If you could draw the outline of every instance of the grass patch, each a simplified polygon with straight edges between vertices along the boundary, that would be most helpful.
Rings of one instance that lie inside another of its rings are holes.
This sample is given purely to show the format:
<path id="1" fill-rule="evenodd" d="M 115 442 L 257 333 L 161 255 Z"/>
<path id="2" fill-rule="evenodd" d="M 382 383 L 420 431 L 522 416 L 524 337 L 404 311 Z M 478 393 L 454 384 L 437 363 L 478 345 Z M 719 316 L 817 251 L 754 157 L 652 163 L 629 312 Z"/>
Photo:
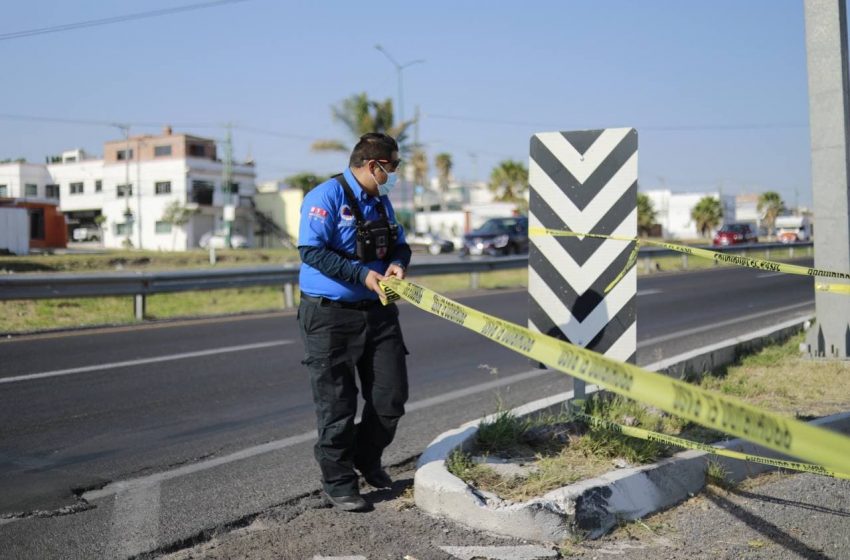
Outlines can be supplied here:
<path id="1" fill-rule="evenodd" d="M 212 268 L 209 262 L 209 252 L 205 250 L 173 251 L 124 251 L 106 250 L 102 253 L 82 254 L 36 254 L 25 256 L 0 256 L 0 273 L 46 273 L 55 272 L 72 273 L 101 272 L 123 270 L 145 270 L 194 269 Z M 216 254 L 216 268 L 268 264 L 281 264 L 289 262 L 299 262 L 298 251 L 293 249 L 217 249 Z"/>
<path id="2" fill-rule="evenodd" d="M 783 344 L 770 346 L 745 358 L 719 375 L 704 377 L 700 383 L 702 387 L 740 398 L 754 405 L 781 414 L 806 418 L 824 416 L 847 410 L 850 399 L 850 386 L 847 382 L 847 377 L 850 373 L 850 363 L 839 361 L 814 361 L 802 356 L 799 351 L 799 346 L 804 340 L 804 334 L 800 333 Z"/>
<path id="3" fill-rule="evenodd" d="M 639 275 L 650 273 L 689 270 L 699 270 L 711 268 L 737 266 L 729 263 L 712 261 L 714 260 L 690 255 L 687 259 L 687 268 L 685 269 L 682 255 L 671 255 L 673 256 L 655 257 L 651 258 L 651 268 L 648 273 L 644 256 L 639 256 L 637 266 Z M 758 250 L 747 251 L 743 253 L 739 252 L 734 254 L 748 257 L 781 262 L 797 259 L 807 256 L 811 256 L 812 247 L 794 248 L 789 248 L 774 249 L 770 251 Z"/>
<path id="4" fill-rule="evenodd" d="M 648 463 L 680 451 L 678 447 L 631 437 L 600 427 L 590 427 L 572 420 L 568 414 L 515 419 L 509 411 L 500 411 L 480 427 L 478 437 L 466 454 L 459 453 L 452 462 L 464 481 L 508 500 L 526 500 L 565 485 L 610 471 L 613 465 L 636 465 Z M 805 334 L 800 333 L 782 344 L 772 345 L 744 358 L 736 365 L 718 375 L 707 375 L 699 383 L 702 387 L 734 396 L 756 406 L 782 414 L 806 418 L 831 414 L 846 410 L 850 404 L 850 384 L 846 383 L 850 365 L 844 362 L 812 361 L 802 357 L 798 351 Z M 725 435 L 620 396 L 596 394 L 584 403 L 584 412 L 619 424 L 637 427 L 704 443 L 716 442 L 725 439 Z M 729 476 L 720 463 L 711 460 L 706 471 L 707 483 L 726 489 L 730 488 Z M 523 474 L 499 474 L 512 472 L 497 465 L 489 466 L 478 464 L 489 456 L 521 462 L 530 458 Z"/>

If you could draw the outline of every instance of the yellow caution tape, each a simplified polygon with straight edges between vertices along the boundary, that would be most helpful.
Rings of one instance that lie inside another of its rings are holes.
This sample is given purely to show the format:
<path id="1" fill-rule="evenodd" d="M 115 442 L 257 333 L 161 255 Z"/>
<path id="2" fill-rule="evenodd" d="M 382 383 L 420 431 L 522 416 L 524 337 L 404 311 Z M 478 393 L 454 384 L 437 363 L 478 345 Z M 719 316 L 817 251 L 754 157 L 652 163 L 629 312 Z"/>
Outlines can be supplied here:
<path id="1" fill-rule="evenodd" d="M 850 294 L 850 285 L 844 284 L 822 284 L 818 283 L 815 288 L 819 291 L 823 291 L 842 294 Z"/>
<path id="2" fill-rule="evenodd" d="M 850 439 L 840 434 L 757 408 L 742 401 L 697 387 L 661 374 L 644 370 L 631 364 L 619 362 L 585 349 L 470 308 L 414 283 L 386 276 L 381 283 L 383 291 L 392 291 L 415 306 L 480 334 L 527 357 L 585 381 L 692 421 L 712 429 L 749 440 L 763 446 L 836 471 L 844 471 L 850 461 Z"/>
<path id="3" fill-rule="evenodd" d="M 634 242 L 640 245 L 655 246 L 698 257 L 748 268 L 806 276 L 845 279 L 850 280 L 850 273 L 825 270 L 750 257 L 728 254 L 710 250 L 664 242 L 623 236 L 613 236 L 598 234 L 578 233 L 565 230 L 558 230 L 534 226 L 529 228 L 529 235 L 543 235 L 577 237 L 586 237 L 617 240 L 621 241 Z M 850 288 L 846 291 L 829 289 L 838 293 L 850 293 Z"/>
<path id="4" fill-rule="evenodd" d="M 576 416 L 591 425 L 603 428 L 635 438 L 664 443 L 682 448 L 698 450 L 711 454 L 788 469 L 845 479 L 850 481 L 850 474 L 825 468 L 819 465 L 753 455 L 697 442 L 670 435 L 655 432 L 641 428 L 623 425 L 607 420 L 581 413 L 575 413 Z"/>

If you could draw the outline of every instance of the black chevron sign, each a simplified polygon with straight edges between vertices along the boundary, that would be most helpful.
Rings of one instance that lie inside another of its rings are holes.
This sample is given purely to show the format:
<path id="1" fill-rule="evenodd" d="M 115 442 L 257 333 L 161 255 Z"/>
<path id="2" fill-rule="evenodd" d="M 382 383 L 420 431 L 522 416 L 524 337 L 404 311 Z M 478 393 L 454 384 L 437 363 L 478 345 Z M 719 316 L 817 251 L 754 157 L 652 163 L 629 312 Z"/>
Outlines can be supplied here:
<path id="1" fill-rule="evenodd" d="M 529 261 L 529 327 L 623 361 L 635 362 L 636 346 L 636 268 L 632 265 L 606 295 L 605 290 L 623 271 L 633 247 L 627 242 L 605 239 L 533 235 L 531 239 Z M 629 127 L 586 131 L 538 133 L 531 138 L 529 174 L 530 192 L 529 226 L 578 232 L 632 237 L 637 234 L 637 132 Z"/>

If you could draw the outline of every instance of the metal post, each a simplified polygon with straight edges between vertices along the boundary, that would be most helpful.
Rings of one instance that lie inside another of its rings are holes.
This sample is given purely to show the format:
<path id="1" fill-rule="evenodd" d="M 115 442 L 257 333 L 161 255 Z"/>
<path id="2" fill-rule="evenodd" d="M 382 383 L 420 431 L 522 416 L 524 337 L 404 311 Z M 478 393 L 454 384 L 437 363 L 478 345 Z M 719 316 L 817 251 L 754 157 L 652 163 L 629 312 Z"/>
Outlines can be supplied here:
<path id="1" fill-rule="evenodd" d="M 648 255 L 644 257 L 644 264 L 645 272 L 648 274 L 652 272 L 652 261 L 651 257 Z"/>
<path id="2" fill-rule="evenodd" d="M 134 311 L 135 319 L 139 321 L 143 321 L 145 317 L 146 303 L 146 298 L 144 294 L 135 294 L 134 297 Z"/>
<path id="3" fill-rule="evenodd" d="M 794 258 L 795 249 L 793 245 L 789 247 L 789 253 L 788 257 L 789 259 Z"/>
<path id="4" fill-rule="evenodd" d="M 290 281 L 290 283 L 284 283 L 284 308 L 294 308 L 294 294 L 293 285 Z"/>
<path id="5" fill-rule="evenodd" d="M 470 288 L 474 290 L 478 289 L 480 285 L 480 272 L 470 272 Z"/>
<path id="6" fill-rule="evenodd" d="M 682 269 L 687 271 L 688 267 L 688 256 L 685 252 L 682 255 Z"/>
<path id="7" fill-rule="evenodd" d="M 848 173 L 850 169 L 850 75 L 848 71 L 848 39 L 845 0 L 804 0 L 807 56 L 814 214 L 817 218 L 817 235 L 815 239 L 815 268 L 847 272 L 850 268 L 850 193 L 848 189 Z M 809 331 L 807 343 L 810 356 L 845 359 L 850 358 L 850 299 L 845 295 L 821 291 L 815 291 L 817 326 Z M 839 279 L 829 279 L 829 282 L 840 283 Z"/>

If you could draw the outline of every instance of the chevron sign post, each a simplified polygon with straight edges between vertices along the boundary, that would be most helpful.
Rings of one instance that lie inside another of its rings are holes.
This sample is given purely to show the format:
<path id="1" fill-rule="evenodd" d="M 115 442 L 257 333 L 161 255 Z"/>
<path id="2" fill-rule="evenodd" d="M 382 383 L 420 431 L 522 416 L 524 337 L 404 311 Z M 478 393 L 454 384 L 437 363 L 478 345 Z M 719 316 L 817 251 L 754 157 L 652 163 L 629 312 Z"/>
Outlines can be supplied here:
<path id="1" fill-rule="evenodd" d="M 636 346 L 636 270 L 634 263 L 606 294 L 604 289 L 624 271 L 633 248 L 629 242 L 604 239 L 536 235 L 531 237 L 529 257 L 529 327 L 621 361 L 635 362 Z M 575 232 L 634 237 L 637 233 L 637 132 L 630 128 L 540 133 L 531 137 L 529 174 L 530 192 L 529 225 Z M 584 393 L 583 382 L 574 378 L 576 397 Z"/>

